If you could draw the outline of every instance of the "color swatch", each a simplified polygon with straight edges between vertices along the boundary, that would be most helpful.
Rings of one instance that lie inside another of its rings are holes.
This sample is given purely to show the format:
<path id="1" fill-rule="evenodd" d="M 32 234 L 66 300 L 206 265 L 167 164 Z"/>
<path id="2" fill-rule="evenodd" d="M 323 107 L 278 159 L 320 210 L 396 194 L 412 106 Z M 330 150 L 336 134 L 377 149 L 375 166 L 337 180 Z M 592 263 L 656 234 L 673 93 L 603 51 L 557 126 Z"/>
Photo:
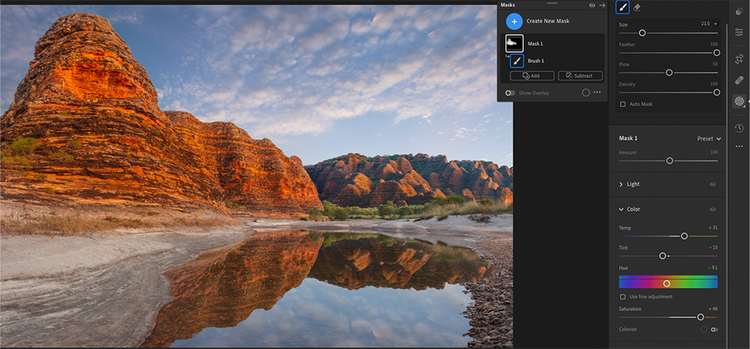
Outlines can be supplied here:
<path id="1" fill-rule="evenodd" d="M 619 288 L 623 289 L 640 288 L 660 288 L 664 289 L 671 288 L 706 289 L 711 288 L 718 288 L 718 275 L 619 275 Z"/>

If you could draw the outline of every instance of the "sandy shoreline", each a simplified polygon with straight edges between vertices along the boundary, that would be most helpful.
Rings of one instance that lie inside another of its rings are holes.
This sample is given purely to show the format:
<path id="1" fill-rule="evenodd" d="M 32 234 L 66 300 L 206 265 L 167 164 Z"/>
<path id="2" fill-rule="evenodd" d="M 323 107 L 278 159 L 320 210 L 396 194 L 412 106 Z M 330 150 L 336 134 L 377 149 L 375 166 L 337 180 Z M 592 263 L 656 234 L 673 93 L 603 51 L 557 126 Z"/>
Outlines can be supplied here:
<path id="1" fill-rule="evenodd" d="M 476 247 L 478 241 L 503 241 L 505 245 L 512 244 L 512 215 L 495 215 L 489 224 L 473 222 L 466 216 L 452 216 L 440 223 L 434 219 L 419 222 L 370 220 L 350 220 L 343 222 L 311 222 L 283 219 L 243 220 L 244 225 L 215 228 L 182 228 L 120 231 L 79 236 L 0 236 L 0 347 L 59 346 L 133 347 L 139 345 L 150 332 L 157 312 L 169 299 L 169 282 L 162 272 L 196 258 L 200 251 L 240 241 L 255 233 L 302 229 L 328 231 L 379 232 L 396 237 L 415 238 L 435 243 L 439 241 L 454 245 Z M 489 257 L 496 253 L 481 248 L 480 253 Z"/>

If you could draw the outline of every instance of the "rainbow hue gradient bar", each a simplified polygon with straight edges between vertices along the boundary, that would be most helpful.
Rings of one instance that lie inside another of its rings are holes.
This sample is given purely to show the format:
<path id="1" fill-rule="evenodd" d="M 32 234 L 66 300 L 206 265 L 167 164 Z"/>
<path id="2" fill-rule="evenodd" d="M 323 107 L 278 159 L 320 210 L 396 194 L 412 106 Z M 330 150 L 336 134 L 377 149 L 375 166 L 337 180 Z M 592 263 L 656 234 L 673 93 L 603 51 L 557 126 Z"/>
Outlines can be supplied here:
<path id="1" fill-rule="evenodd" d="M 665 289 L 669 288 L 694 289 L 703 289 L 718 288 L 718 275 L 619 275 L 619 289 L 644 288 L 656 288 Z"/>

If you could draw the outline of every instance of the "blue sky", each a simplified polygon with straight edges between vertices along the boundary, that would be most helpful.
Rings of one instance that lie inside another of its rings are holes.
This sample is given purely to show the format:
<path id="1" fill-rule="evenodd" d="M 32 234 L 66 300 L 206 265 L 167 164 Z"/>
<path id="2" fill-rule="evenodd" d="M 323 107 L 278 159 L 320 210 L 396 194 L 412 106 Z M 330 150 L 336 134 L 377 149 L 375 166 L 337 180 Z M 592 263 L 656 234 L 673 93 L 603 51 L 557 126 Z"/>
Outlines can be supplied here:
<path id="1" fill-rule="evenodd" d="M 354 151 L 368 156 L 409 153 L 443 154 L 454 160 L 489 160 L 501 165 L 513 166 L 512 133 L 512 103 L 496 103 L 496 6 L 94 6 L 0 6 L 0 108 L 7 110 L 17 86 L 28 70 L 36 41 L 59 17 L 78 12 L 93 13 L 107 18 L 138 60 L 146 69 L 159 94 L 159 105 L 162 110 L 180 110 L 190 112 L 202 121 L 230 121 L 244 129 L 255 139 L 270 138 L 287 156 L 298 155 L 306 165 Z"/>

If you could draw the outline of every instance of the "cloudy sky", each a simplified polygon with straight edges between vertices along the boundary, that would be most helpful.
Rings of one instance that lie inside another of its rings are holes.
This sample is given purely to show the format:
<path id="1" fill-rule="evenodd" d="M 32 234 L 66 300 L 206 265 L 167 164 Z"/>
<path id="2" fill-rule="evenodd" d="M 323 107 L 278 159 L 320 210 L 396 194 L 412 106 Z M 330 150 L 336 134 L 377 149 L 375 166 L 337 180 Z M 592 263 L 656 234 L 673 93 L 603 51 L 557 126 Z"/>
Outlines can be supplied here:
<path id="1" fill-rule="evenodd" d="M 298 155 L 306 165 L 354 151 L 368 156 L 409 153 L 443 154 L 455 160 L 490 160 L 501 165 L 513 166 L 512 133 L 512 103 L 496 103 L 496 6 L 100 6 L 5 6 L 0 6 L 0 108 L 7 110 L 17 86 L 27 72 L 37 39 L 60 17 L 75 12 L 93 13 L 107 18 L 147 71 L 159 94 L 159 105 L 162 110 L 180 110 L 190 112 L 202 121 L 232 121 L 256 139 L 269 138 L 288 156 Z"/>

